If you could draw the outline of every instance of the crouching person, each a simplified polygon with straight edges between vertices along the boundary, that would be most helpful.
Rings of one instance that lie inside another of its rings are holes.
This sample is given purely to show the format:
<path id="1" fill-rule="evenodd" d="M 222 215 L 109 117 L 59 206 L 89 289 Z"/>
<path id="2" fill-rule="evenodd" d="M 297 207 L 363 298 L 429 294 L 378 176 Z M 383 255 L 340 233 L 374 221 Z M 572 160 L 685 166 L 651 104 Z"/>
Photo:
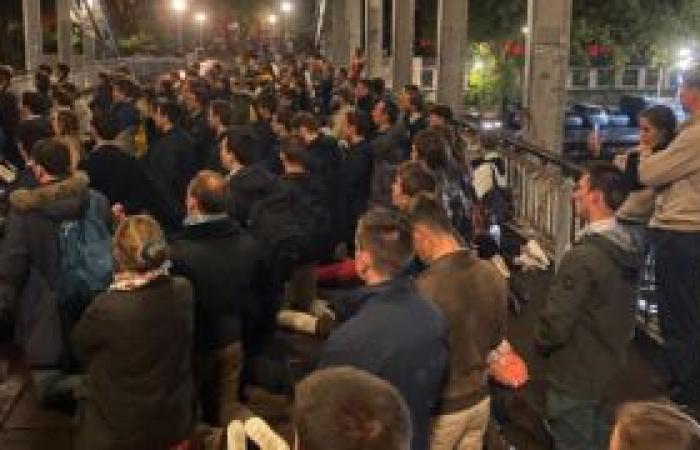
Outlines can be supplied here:
<path id="1" fill-rule="evenodd" d="M 87 371 L 84 398 L 80 399 L 79 426 L 75 448 L 79 450 L 141 450 L 164 449 L 188 438 L 192 430 L 192 394 L 191 357 L 193 326 L 193 297 L 191 285 L 187 280 L 168 275 L 169 248 L 159 225 L 149 216 L 133 216 L 124 220 L 117 229 L 113 241 L 113 251 L 116 273 L 114 281 L 108 291 L 98 296 L 86 311 L 73 332 L 74 348 Z"/>
<path id="2" fill-rule="evenodd" d="M 572 248 L 564 255 L 550 289 L 546 304 L 536 330 L 536 344 L 547 360 L 547 378 L 550 384 L 547 392 L 546 413 L 556 450 L 592 450 L 603 449 L 607 443 L 608 414 L 603 407 L 603 395 L 614 376 L 619 373 L 625 361 L 635 324 L 635 286 L 638 273 L 639 259 L 633 250 L 631 238 L 615 219 L 615 212 L 627 197 L 626 184 L 621 173 L 609 164 L 591 166 L 579 180 L 574 194 L 577 215 L 589 224 L 578 236 Z"/>

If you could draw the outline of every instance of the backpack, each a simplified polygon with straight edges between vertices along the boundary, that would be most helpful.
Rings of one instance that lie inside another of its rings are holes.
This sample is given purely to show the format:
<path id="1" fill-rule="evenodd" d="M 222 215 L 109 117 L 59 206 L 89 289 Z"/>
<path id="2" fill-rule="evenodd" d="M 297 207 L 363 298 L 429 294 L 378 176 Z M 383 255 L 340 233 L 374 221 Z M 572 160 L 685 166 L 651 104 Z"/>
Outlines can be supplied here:
<path id="1" fill-rule="evenodd" d="M 307 249 L 307 235 L 293 211 L 293 201 L 289 193 L 278 187 L 271 193 L 254 204 L 249 213 L 247 228 L 263 246 L 265 254 L 265 260 L 270 270 L 274 282 L 285 282 L 290 278 L 292 271 L 302 263 L 306 257 Z"/>
<path id="2" fill-rule="evenodd" d="M 68 326 L 77 322 L 85 308 L 96 294 L 107 289 L 112 280 L 113 274 L 113 263 L 111 251 L 111 236 L 104 218 L 100 210 L 98 202 L 99 198 L 95 194 L 90 193 L 83 217 L 77 220 L 61 222 L 59 229 L 59 243 L 62 279 L 59 291 L 59 303 L 64 323 Z"/>

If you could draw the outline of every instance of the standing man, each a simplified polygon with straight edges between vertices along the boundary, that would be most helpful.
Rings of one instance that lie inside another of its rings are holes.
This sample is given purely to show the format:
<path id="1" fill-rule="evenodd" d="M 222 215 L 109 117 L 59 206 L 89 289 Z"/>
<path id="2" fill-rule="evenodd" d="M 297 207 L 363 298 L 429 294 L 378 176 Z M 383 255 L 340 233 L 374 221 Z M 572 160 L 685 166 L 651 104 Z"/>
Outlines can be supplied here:
<path id="1" fill-rule="evenodd" d="M 601 450 L 607 447 L 607 414 L 603 409 L 602 397 L 611 380 L 619 371 L 624 363 L 635 325 L 635 287 L 638 273 L 639 259 L 633 249 L 631 238 L 615 220 L 615 212 L 627 198 L 627 188 L 623 173 L 608 164 L 590 166 L 579 180 L 574 195 L 577 215 L 588 223 L 560 264 L 548 296 L 547 302 L 536 329 L 536 345 L 547 361 L 547 376 L 549 383 L 546 401 L 546 413 L 556 450 Z"/>
<path id="2" fill-rule="evenodd" d="M 439 200 L 424 194 L 417 198 L 410 213 L 414 246 L 418 256 L 428 267 L 417 279 L 418 289 L 424 297 L 430 300 L 440 309 L 448 324 L 448 340 L 450 350 L 446 382 L 443 387 L 438 415 L 434 421 L 431 445 L 432 450 L 481 450 L 490 415 L 490 398 L 488 390 L 488 356 L 505 338 L 507 315 L 507 282 L 491 264 L 481 260 L 463 244 Z"/>
<path id="3" fill-rule="evenodd" d="M 402 395 L 410 410 L 413 429 L 412 450 L 425 450 L 429 448 L 430 416 L 439 399 L 447 358 L 446 333 L 444 319 L 436 307 L 420 296 L 412 279 L 401 275 L 413 257 L 410 228 L 398 212 L 384 208 L 374 208 L 364 215 L 358 224 L 355 261 L 357 272 L 367 285 L 363 305 L 357 314 L 333 332 L 323 348 L 319 367 L 350 366 L 367 371 L 391 383 Z"/>
<path id="4" fill-rule="evenodd" d="M 655 189 L 657 193 L 655 210 L 650 222 L 652 242 L 656 252 L 656 277 L 659 287 L 659 314 L 665 352 L 670 369 L 671 381 L 670 390 L 672 400 L 682 405 L 691 407 L 696 415 L 700 409 L 700 308 L 698 301 L 700 278 L 700 153 L 698 147 L 700 143 L 700 71 L 696 70 L 685 75 L 680 91 L 680 99 L 686 109 L 690 112 L 691 118 L 682 128 L 678 136 L 665 150 L 653 153 L 651 148 L 641 148 L 638 178 L 642 185 Z"/>

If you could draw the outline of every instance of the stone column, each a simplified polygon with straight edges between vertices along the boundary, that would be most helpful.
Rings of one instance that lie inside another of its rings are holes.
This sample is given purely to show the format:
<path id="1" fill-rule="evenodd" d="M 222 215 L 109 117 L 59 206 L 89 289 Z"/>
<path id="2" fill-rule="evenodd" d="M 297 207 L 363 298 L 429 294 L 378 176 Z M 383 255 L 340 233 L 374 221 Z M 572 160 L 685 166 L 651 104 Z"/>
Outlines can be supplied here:
<path id="1" fill-rule="evenodd" d="M 572 0 L 529 0 L 528 13 L 528 27 L 529 31 L 527 43 L 524 98 L 523 104 L 526 110 L 525 139 L 532 144 L 541 146 L 546 150 L 559 155 L 563 150 L 564 115 L 567 98 L 566 83 L 569 67 L 570 35 Z"/>
<path id="2" fill-rule="evenodd" d="M 346 21 L 346 4 L 352 0 L 335 0 L 329 4 L 331 16 L 331 38 L 332 42 L 330 44 L 331 52 L 330 56 L 332 61 L 336 67 L 347 66 L 349 59 L 345 56 L 349 53 L 347 36 L 348 32 L 348 24 Z"/>
<path id="3" fill-rule="evenodd" d="M 383 45 L 382 46 L 383 34 L 383 0 L 366 0 L 365 18 L 366 29 L 365 50 L 367 65 L 367 73 L 369 78 L 380 77 L 384 76 Z"/>
<path id="4" fill-rule="evenodd" d="M 72 0 L 56 0 L 57 18 L 57 28 L 58 34 L 57 38 L 58 46 L 58 61 L 67 64 L 71 64 L 72 47 L 71 42 L 72 28 L 70 15 Z"/>
<path id="5" fill-rule="evenodd" d="M 25 63 L 27 71 L 33 72 L 41 62 L 43 51 L 41 16 L 41 9 L 40 0 L 23 0 L 23 16 L 24 32 L 25 54 Z"/>
<path id="6" fill-rule="evenodd" d="M 467 25 L 469 0 L 439 0 L 438 21 L 438 84 L 437 101 L 450 106 L 456 112 L 464 109 L 464 99 L 466 72 L 466 65 L 468 57 Z"/>
<path id="7" fill-rule="evenodd" d="M 393 0 L 393 21 L 392 46 L 393 50 L 392 55 L 392 69 L 393 71 L 392 82 L 393 91 L 398 92 L 405 85 L 412 83 L 414 46 L 415 34 L 415 0 Z"/>

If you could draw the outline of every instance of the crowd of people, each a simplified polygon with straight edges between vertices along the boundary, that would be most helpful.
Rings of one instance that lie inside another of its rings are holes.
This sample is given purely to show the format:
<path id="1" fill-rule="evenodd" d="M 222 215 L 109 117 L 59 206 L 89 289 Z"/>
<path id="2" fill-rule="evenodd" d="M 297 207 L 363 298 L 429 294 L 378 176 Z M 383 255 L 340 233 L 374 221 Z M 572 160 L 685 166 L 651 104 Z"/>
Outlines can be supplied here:
<path id="1" fill-rule="evenodd" d="M 0 147 L 4 162 L 0 170 L 6 215 L 0 252 L 0 335 L 21 347 L 39 404 L 76 416 L 76 449 L 126 449 L 246 448 L 246 438 L 262 448 L 406 450 L 483 449 L 494 420 L 490 379 L 516 390 L 528 380 L 520 358 L 507 340 L 510 258 L 503 256 L 499 226 L 508 216 L 507 195 L 501 192 L 502 165 L 465 137 L 449 106 L 427 103 L 418 87 L 410 85 L 389 92 L 382 79 L 363 79 L 363 60 L 359 51 L 345 70 L 320 57 L 240 56 L 221 62 L 199 62 L 144 83 L 124 68 L 102 74 L 87 103 L 70 80 L 70 67 L 39 67 L 35 90 L 16 95 L 11 91 L 12 70 L 0 67 Z M 577 215 L 588 223 L 559 265 L 533 340 L 547 362 L 546 419 L 556 450 L 700 449 L 700 429 L 694 419 L 669 403 L 628 403 L 615 418 L 603 405 L 604 393 L 625 362 L 635 328 L 635 307 L 645 254 L 654 248 L 663 333 L 672 370 L 671 399 L 681 406 L 695 407 L 700 365 L 697 288 L 700 219 L 695 118 L 678 134 L 661 110 L 645 111 L 640 151 L 585 168 L 576 188 Z M 261 386 L 293 397 L 293 434 L 288 443 L 266 427 L 247 402 L 249 386 Z M 310 361 L 292 363 L 278 338 L 280 331 L 306 334 L 324 342 Z M 689 76 L 681 96 L 692 111 L 700 111 L 700 78 Z"/>

